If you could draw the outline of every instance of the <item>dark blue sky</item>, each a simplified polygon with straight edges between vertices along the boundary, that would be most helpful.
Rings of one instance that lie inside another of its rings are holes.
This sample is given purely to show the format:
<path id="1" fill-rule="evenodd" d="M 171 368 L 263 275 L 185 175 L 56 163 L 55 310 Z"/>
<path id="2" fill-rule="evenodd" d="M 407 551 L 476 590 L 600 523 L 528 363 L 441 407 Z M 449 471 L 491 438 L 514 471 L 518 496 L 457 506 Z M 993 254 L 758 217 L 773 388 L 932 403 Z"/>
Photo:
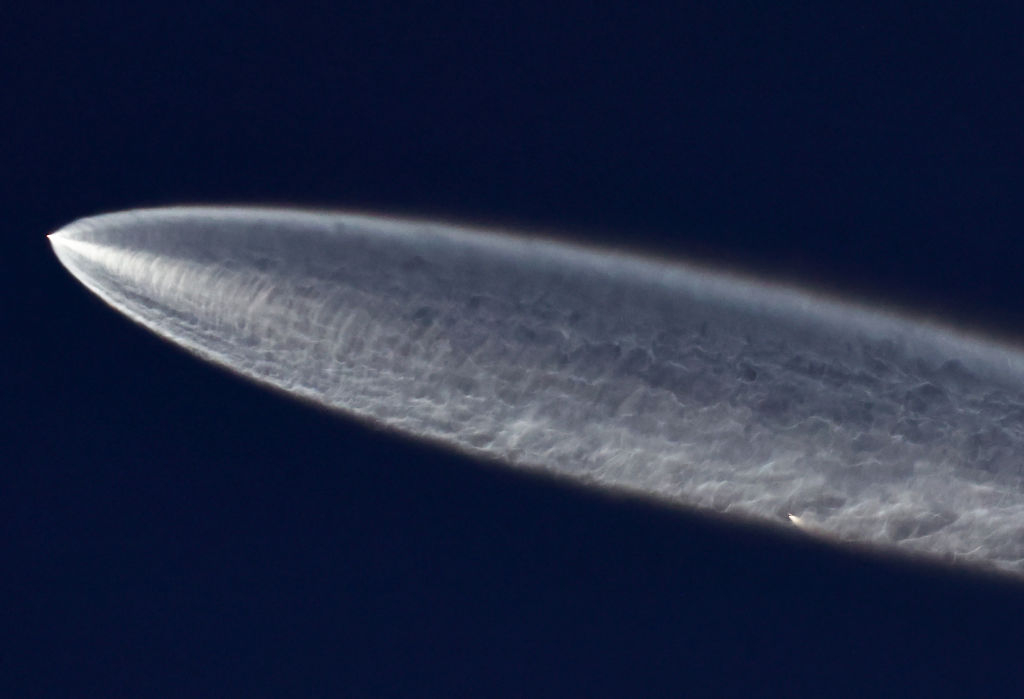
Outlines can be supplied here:
<path id="1" fill-rule="evenodd" d="M 13 695 L 301 694 L 306 695 L 797 695 L 1020 695 L 1024 588 L 931 568 L 878 560 L 515 474 L 372 431 L 241 382 L 180 353 L 103 307 L 59 268 L 42 236 L 74 218 L 103 211 L 175 203 L 272 203 L 375 210 L 553 230 L 580 238 L 755 270 L 864 298 L 875 298 L 1013 338 L 1024 325 L 1021 287 L 1024 172 L 1019 110 L 1024 94 L 1023 22 L 1015 12 L 946 3 L 842 9 L 713 2 L 714 8 L 598 10 L 585 3 L 525 2 L 438 8 L 426 3 L 337 3 L 326 12 L 292 6 L 160 3 L 13 14 L 0 32 L 5 107 L 0 111 L 4 249 L 2 483 L 5 594 L 0 678 Z"/>

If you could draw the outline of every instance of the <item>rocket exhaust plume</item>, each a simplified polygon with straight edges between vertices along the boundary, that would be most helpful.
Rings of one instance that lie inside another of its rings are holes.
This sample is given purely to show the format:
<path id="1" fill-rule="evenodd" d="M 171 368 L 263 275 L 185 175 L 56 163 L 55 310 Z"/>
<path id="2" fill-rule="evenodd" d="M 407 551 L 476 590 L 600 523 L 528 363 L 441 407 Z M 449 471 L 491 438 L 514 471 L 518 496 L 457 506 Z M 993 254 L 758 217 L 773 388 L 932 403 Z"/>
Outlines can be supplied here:
<path id="1" fill-rule="evenodd" d="M 358 418 L 515 466 L 546 470 L 593 484 L 646 493 L 693 507 L 797 527 L 821 536 L 1024 573 L 1024 353 L 880 313 L 824 300 L 799 291 L 702 271 L 689 266 L 434 223 L 361 215 L 232 208 L 169 208 L 102 215 L 77 221 L 49 237 L 60 262 L 83 284 L 116 309 L 165 338 L 238 373 Z"/>

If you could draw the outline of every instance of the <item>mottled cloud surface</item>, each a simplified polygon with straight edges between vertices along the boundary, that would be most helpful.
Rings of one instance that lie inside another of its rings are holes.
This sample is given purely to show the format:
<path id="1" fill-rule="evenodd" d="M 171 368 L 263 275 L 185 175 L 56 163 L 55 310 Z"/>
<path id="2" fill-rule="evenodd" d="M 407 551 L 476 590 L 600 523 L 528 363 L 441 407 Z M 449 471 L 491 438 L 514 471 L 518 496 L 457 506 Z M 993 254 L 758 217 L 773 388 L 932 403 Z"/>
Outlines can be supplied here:
<path id="1" fill-rule="evenodd" d="M 798 526 L 840 540 L 884 545 L 1024 573 L 1024 358 L 1017 352 L 905 320 L 828 301 L 801 292 L 657 261 L 439 224 L 368 216 L 247 209 L 183 208 L 127 212 L 80 220 L 50 237 L 59 259 L 87 288 L 142 325 L 203 357 L 254 379 L 372 422 L 513 465 L 547 470 L 591 483 L 645 492 L 700 508 Z"/>

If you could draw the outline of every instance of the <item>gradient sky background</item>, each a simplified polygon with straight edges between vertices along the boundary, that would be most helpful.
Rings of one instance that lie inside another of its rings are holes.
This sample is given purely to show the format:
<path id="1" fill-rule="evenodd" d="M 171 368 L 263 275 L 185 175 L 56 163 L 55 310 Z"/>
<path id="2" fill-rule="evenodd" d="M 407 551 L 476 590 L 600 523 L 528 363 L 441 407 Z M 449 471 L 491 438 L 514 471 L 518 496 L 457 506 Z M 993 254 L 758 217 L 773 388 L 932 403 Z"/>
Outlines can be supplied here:
<path id="1" fill-rule="evenodd" d="M 883 300 L 1013 339 L 1024 325 L 1024 164 L 1019 110 L 1024 98 L 1024 24 L 1017 13 L 948 3 L 843 9 L 713 2 L 714 9 L 598 9 L 576 2 L 469 3 L 440 10 L 427 3 L 336 3 L 326 13 L 286 4 L 156 3 L 14 13 L 0 30 L 3 274 L 0 460 L 4 566 L 0 687 L 5 695 L 638 695 L 1019 695 L 1024 688 L 1024 585 L 824 549 L 815 542 L 731 526 L 649 504 L 530 478 L 366 429 L 242 382 L 163 343 L 103 306 L 60 268 L 43 235 L 75 218 L 104 211 L 176 203 L 267 203 L 371 210 L 524 227 L 799 280 L 858 298 Z"/>

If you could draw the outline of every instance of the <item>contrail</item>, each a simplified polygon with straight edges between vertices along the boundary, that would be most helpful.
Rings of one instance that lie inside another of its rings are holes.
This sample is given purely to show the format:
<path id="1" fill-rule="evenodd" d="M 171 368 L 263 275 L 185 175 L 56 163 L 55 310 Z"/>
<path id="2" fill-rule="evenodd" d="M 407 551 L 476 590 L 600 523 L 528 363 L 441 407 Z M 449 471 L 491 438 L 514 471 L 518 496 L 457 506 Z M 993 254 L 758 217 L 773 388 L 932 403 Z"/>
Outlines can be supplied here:
<path id="1" fill-rule="evenodd" d="M 690 506 L 792 526 L 828 537 L 1024 573 L 1024 353 L 956 333 L 782 288 L 666 262 L 447 225 L 353 214 L 217 208 L 172 208 L 109 214 L 80 220 L 49 236 L 55 252 L 67 269 L 108 304 L 160 335 L 240 374 L 377 424 L 517 466 L 542 469 L 596 484 L 640 491 Z"/>

